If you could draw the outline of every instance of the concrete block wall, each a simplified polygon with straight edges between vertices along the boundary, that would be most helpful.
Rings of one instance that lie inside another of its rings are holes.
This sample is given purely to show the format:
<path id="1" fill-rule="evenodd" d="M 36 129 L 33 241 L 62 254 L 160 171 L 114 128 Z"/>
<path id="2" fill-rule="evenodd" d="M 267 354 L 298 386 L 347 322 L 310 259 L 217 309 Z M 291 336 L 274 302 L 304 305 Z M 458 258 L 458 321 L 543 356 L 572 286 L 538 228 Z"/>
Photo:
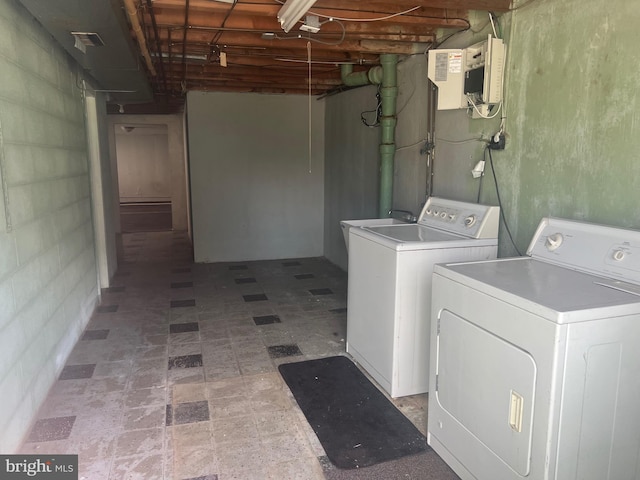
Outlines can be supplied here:
<path id="1" fill-rule="evenodd" d="M 12 453 L 27 433 L 38 409 L 61 370 L 95 307 L 98 295 L 94 239 L 91 212 L 83 97 L 79 87 L 82 83 L 72 61 L 16 0 L 0 0 L 0 185 L 2 192 L 0 203 L 0 453 Z"/>

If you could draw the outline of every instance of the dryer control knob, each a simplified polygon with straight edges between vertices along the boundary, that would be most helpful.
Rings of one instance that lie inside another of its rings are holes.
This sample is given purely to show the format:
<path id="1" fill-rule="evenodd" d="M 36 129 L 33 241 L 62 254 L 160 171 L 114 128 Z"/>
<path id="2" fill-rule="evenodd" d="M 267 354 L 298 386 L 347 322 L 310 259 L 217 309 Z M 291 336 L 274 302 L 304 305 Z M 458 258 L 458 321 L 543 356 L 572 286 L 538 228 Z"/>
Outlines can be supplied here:
<path id="1" fill-rule="evenodd" d="M 622 250 L 615 250 L 613 253 L 613 259 L 617 261 L 619 261 L 623 260 L 625 256 L 625 252 Z"/>
<path id="2" fill-rule="evenodd" d="M 476 222 L 476 215 L 473 214 L 466 217 L 465 217 L 464 221 L 464 225 L 467 227 L 469 227 L 473 226 Z"/>
<path id="3" fill-rule="evenodd" d="M 562 244 L 563 240 L 564 239 L 562 234 L 560 233 L 554 233 L 556 234 L 549 235 L 546 240 L 545 245 L 547 249 L 547 250 L 552 251 L 556 250 Z"/>

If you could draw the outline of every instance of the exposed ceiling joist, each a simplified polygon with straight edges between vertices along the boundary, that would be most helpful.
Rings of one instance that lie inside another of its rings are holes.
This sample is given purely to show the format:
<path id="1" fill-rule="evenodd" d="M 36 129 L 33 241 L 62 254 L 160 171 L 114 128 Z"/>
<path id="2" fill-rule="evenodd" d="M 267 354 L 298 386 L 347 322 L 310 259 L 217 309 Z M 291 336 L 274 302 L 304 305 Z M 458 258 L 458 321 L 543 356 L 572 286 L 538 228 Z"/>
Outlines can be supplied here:
<path id="1" fill-rule="evenodd" d="M 311 19 L 319 30 L 316 34 L 298 30 L 302 21 L 285 34 L 276 17 L 285 0 L 237 0 L 233 3 L 213 0 L 125 0 L 134 6 L 133 15 L 140 24 L 144 42 L 135 35 L 132 17 L 127 18 L 124 0 L 21 0 L 102 88 L 115 90 L 110 99 L 115 103 L 149 102 L 151 94 L 165 103 L 182 104 L 186 91 L 193 90 L 280 93 L 303 93 L 324 94 L 341 86 L 340 63 L 353 63 L 355 71 L 368 69 L 377 64 L 381 53 L 393 53 L 401 56 L 423 53 L 434 45 L 439 30 L 445 28 L 451 33 L 469 28 L 469 10 L 482 10 L 500 13 L 509 9 L 511 0 L 317 0 L 308 13 L 318 17 Z M 76 49 L 71 31 L 95 32 L 105 41 L 102 47 L 88 47 L 84 53 Z M 309 73 L 309 49 L 312 68 Z"/>

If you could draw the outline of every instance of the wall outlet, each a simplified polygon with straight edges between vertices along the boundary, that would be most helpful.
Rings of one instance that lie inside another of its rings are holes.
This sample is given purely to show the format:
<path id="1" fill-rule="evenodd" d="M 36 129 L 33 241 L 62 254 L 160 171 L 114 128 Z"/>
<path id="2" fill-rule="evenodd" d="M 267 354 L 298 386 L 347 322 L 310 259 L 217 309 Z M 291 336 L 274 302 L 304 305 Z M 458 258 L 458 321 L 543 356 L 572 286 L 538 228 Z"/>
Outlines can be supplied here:
<path id="1" fill-rule="evenodd" d="M 492 136 L 491 138 L 488 145 L 490 149 L 499 150 L 503 150 L 505 147 L 505 137 L 504 133 L 499 132 Z"/>

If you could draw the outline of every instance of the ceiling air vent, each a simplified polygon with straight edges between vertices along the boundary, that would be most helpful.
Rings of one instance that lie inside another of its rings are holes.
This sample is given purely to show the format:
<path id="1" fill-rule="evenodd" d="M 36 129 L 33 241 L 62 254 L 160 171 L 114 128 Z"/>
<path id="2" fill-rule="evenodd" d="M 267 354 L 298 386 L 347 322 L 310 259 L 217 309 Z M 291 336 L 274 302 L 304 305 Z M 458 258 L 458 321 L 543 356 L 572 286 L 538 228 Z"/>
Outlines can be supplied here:
<path id="1" fill-rule="evenodd" d="M 98 33 L 90 32 L 69 32 L 74 36 L 75 40 L 75 48 L 85 53 L 87 46 L 94 47 L 100 47 L 105 45 L 104 42 Z"/>

